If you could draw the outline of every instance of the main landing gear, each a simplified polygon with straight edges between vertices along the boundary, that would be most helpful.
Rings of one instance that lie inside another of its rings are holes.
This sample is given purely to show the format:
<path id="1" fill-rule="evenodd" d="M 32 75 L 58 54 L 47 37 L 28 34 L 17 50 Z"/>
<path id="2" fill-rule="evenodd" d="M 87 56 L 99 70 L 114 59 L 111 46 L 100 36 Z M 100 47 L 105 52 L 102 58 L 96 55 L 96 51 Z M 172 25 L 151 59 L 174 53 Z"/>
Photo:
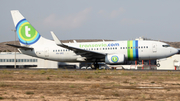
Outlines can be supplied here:
<path id="1" fill-rule="evenodd" d="M 91 67 L 93 68 L 91 69 L 99 69 L 99 65 L 98 62 L 94 62 Z"/>

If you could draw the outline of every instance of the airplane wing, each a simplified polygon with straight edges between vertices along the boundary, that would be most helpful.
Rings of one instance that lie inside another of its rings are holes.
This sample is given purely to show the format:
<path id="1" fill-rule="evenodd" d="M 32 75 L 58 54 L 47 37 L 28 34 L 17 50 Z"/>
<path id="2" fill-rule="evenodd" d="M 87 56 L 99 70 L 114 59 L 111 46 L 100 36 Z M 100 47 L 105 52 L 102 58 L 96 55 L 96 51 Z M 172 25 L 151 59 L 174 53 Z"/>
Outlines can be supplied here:
<path id="1" fill-rule="evenodd" d="M 33 50 L 33 48 L 22 46 L 10 44 L 5 44 L 12 47 L 19 48 L 27 50 Z"/>
<path id="2" fill-rule="evenodd" d="M 106 55 L 105 53 L 101 53 L 88 50 L 86 50 L 79 48 L 66 45 L 60 42 L 60 41 L 55 34 L 51 31 L 52 36 L 56 44 L 59 46 L 73 51 L 77 54 L 83 56 L 81 57 L 86 57 L 88 59 L 104 59 Z"/>

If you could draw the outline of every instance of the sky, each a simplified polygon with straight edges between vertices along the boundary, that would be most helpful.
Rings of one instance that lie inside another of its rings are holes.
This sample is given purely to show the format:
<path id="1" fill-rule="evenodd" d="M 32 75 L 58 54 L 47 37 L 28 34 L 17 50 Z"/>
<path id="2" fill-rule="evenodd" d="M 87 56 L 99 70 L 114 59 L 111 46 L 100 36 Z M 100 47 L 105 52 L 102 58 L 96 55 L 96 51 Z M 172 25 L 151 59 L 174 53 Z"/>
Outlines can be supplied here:
<path id="1" fill-rule="evenodd" d="M 139 37 L 143 37 L 152 39 L 173 42 L 180 42 L 180 0 L 0 0 L 0 37 L 0 42 L 14 41 L 15 34 L 12 30 L 16 29 L 15 28 L 11 15 L 10 10 L 19 10 L 21 13 L 42 36 L 48 39 L 53 39 L 50 33 L 50 30 L 54 32 L 60 40 L 83 39 L 98 39 L 121 40 L 132 40 Z"/>

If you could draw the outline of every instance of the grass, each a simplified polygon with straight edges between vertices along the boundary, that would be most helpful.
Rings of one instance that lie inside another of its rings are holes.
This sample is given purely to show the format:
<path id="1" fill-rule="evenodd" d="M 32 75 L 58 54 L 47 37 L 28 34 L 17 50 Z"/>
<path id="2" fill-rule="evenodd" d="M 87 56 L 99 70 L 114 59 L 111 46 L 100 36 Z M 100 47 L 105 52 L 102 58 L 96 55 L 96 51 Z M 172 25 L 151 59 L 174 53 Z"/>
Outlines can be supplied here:
<path id="1" fill-rule="evenodd" d="M 35 93 L 31 91 L 27 91 L 26 94 L 29 95 L 33 94 Z"/>
<path id="2" fill-rule="evenodd" d="M 8 87 L 9 85 L 3 82 L 0 82 L 0 87 Z"/>
<path id="3" fill-rule="evenodd" d="M 92 79 L 94 77 L 92 75 L 88 75 L 84 77 L 87 79 Z"/>
<path id="4" fill-rule="evenodd" d="M 2 70 L 2 73 L 5 74 L 12 74 L 14 72 L 12 71 L 6 70 Z"/>
<path id="5" fill-rule="evenodd" d="M 32 99 L 42 100 L 46 100 L 54 98 L 60 100 L 68 100 L 69 98 L 77 100 L 82 100 L 84 101 L 88 99 L 89 101 L 94 100 L 118 100 L 122 101 L 126 99 L 127 100 L 133 100 L 131 99 L 140 100 L 157 100 L 168 97 L 168 100 L 178 100 L 174 96 L 179 96 L 180 90 L 179 86 L 180 84 L 180 79 L 179 81 L 180 76 L 179 72 L 175 72 L 163 71 L 164 72 L 156 71 L 155 72 L 149 71 L 136 71 L 114 70 L 84 70 L 86 71 L 78 70 L 71 71 L 65 70 L 25 70 L 21 71 L 13 70 L 10 71 L 6 70 L 0 70 L 0 86 L 1 90 L 0 93 L 3 99 L 4 95 L 6 99 L 11 99 L 15 98 L 17 100 L 22 100 L 27 99 L 34 100 Z M 147 86 L 160 87 L 166 87 L 162 89 L 155 89 L 147 88 L 149 89 L 137 88 L 138 87 L 149 87 Z M 20 73 L 13 73 L 18 72 Z"/>
<path id="6" fill-rule="evenodd" d="M 41 70 L 40 73 L 41 74 L 45 74 L 47 72 L 45 70 Z"/>
<path id="7" fill-rule="evenodd" d="M 102 78 L 107 79 L 111 79 L 113 77 L 109 76 L 105 76 Z"/>
<path id="8" fill-rule="evenodd" d="M 124 80 L 126 81 L 123 81 L 123 83 L 129 83 L 128 80 Z"/>
<path id="9" fill-rule="evenodd" d="M 136 77 L 131 77 L 132 79 L 136 79 Z"/>
<path id="10" fill-rule="evenodd" d="M 118 97 L 120 94 L 116 92 L 111 95 Z"/>
<path id="11" fill-rule="evenodd" d="M 92 84 L 91 83 L 90 88 L 99 88 L 100 86 L 100 84 L 96 83 L 98 84 Z"/>
<path id="12" fill-rule="evenodd" d="M 151 84 L 154 84 L 156 82 L 152 81 Z"/>
<path id="13" fill-rule="evenodd" d="M 68 86 L 71 88 L 75 88 L 75 86 L 73 85 Z"/>
<path id="14" fill-rule="evenodd" d="M 72 76 L 68 75 L 62 75 L 62 78 L 74 78 Z"/>
<path id="15" fill-rule="evenodd" d="M 50 77 L 47 77 L 47 80 L 50 80 Z"/>
<path id="16" fill-rule="evenodd" d="M 0 96 L 0 100 L 3 100 L 5 98 L 1 97 Z"/>

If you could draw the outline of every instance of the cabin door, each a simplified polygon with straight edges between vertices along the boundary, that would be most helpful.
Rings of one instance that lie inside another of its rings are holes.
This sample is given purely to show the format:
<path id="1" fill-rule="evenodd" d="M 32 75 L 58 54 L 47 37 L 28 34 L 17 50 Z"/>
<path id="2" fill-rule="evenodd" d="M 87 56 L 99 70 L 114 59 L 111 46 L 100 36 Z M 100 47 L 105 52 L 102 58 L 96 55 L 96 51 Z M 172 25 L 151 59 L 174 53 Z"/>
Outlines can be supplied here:
<path id="1" fill-rule="evenodd" d="M 152 44 L 152 49 L 153 53 L 156 53 L 157 51 L 157 44 L 153 43 L 155 44 Z"/>
<path id="2" fill-rule="evenodd" d="M 49 57 L 49 48 L 46 47 L 44 50 L 45 57 Z"/>

